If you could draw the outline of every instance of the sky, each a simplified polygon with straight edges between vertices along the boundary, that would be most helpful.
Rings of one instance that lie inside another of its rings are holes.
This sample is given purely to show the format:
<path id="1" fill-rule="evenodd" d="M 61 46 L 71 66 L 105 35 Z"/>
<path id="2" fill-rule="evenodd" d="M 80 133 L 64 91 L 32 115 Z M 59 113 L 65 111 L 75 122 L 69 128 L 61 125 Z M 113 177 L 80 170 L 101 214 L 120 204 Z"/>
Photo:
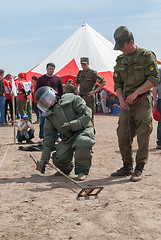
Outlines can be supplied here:
<path id="1" fill-rule="evenodd" d="M 127 0 L 80 0 L 26 0 L 3 0 L 1 3 L 0 26 L 0 68 L 4 69 L 6 74 L 10 73 L 14 76 L 21 72 L 27 72 L 37 65 L 53 52 L 85 22 L 102 35 L 114 44 L 113 34 L 116 28 L 123 25 L 129 28 L 133 33 L 136 45 L 143 48 L 151 50 L 156 54 L 158 60 L 161 60 L 161 0 L 137 0 L 133 1 Z"/>

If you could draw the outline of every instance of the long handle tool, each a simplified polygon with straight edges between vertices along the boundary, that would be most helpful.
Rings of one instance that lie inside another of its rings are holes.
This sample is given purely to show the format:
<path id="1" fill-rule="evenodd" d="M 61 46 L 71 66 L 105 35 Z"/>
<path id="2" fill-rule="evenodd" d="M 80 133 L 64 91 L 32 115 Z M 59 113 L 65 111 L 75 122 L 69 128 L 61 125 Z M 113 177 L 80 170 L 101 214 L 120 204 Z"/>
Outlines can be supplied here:
<path id="1" fill-rule="evenodd" d="M 77 198 L 82 197 L 93 196 L 97 197 L 98 194 L 102 191 L 104 187 L 102 186 L 85 187 L 82 186 L 74 180 L 68 176 L 60 170 L 57 167 L 50 163 L 47 163 L 47 165 L 51 168 L 55 170 L 65 177 L 69 180 L 71 181 L 79 187 L 81 188 L 81 191 L 78 193 Z M 37 162 L 31 153 L 30 156 L 36 165 L 37 167 Z"/>

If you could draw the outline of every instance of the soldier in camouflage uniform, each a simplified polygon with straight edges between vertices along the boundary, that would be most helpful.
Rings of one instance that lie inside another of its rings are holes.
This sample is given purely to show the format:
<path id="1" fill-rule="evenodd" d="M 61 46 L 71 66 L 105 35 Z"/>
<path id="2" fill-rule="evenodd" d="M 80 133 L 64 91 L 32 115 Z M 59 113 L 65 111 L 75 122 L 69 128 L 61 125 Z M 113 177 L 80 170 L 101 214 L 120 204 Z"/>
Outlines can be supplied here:
<path id="1" fill-rule="evenodd" d="M 56 151 L 52 154 L 53 164 L 66 174 L 70 174 L 73 168 L 73 155 L 75 152 L 75 174 L 78 175 L 77 180 L 85 180 L 88 174 L 91 165 L 92 153 L 91 149 L 95 142 L 94 129 L 91 120 L 92 114 L 91 109 L 86 106 L 85 102 L 82 98 L 71 93 L 67 93 L 63 95 L 60 101 L 58 102 L 55 96 L 54 89 L 46 86 L 38 89 L 35 96 L 38 106 L 45 114 L 44 135 L 43 150 L 40 163 L 38 162 L 40 169 L 41 173 L 45 173 L 45 164 L 49 161 L 51 153 L 56 146 Z M 62 141 L 55 145 L 55 142 L 57 138 L 57 132 L 59 132 L 61 136 Z"/>
<path id="2" fill-rule="evenodd" d="M 80 58 L 81 64 L 83 70 L 80 70 L 76 78 L 76 88 L 77 94 L 81 96 L 85 101 L 88 107 L 90 107 L 92 110 L 92 121 L 94 124 L 93 117 L 94 119 L 95 107 L 95 93 L 100 91 L 103 87 L 104 86 L 106 81 L 105 82 L 104 78 L 98 75 L 97 72 L 89 68 L 89 59 L 85 57 Z M 95 88 L 95 83 L 97 82 L 100 84 L 96 90 Z"/>
<path id="3" fill-rule="evenodd" d="M 67 82 L 67 84 L 65 88 L 65 93 L 71 93 L 75 94 L 76 89 L 75 88 L 74 83 L 73 85 L 73 80 L 71 79 L 70 78 Z"/>
<path id="4" fill-rule="evenodd" d="M 149 141 L 150 135 L 152 131 L 152 113 L 153 103 L 150 89 L 158 85 L 159 81 L 159 75 L 156 60 L 155 54 L 153 52 L 142 49 L 138 47 L 134 44 L 134 38 L 132 33 L 125 26 L 121 26 L 117 28 L 114 34 L 115 42 L 114 50 L 120 50 L 124 53 L 122 55 L 118 56 L 116 65 L 114 69 L 114 73 L 113 78 L 115 83 L 114 88 L 116 92 L 120 102 L 121 111 L 119 119 L 117 131 L 119 147 L 123 162 L 123 167 L 110 175 L 113 176 L 127 176 L 133 174 L 130 178 L 131 181 L 139 181 L 142 177 L 142 173 L 144 166 L 147 161 L 148 157 L 149 145 Z M 132 144 L 134 136 L 137 136 L 138 150 L 136 156 L 136 167 L 133 173 L 133 170 Z"/>

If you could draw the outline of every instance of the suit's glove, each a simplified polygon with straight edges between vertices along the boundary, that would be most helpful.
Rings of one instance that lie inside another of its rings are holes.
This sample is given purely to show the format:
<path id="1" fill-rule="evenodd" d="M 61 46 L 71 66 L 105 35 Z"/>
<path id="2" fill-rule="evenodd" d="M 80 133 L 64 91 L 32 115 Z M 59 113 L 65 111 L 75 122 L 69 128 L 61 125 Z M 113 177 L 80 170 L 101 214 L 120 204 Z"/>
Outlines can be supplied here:
<path id="1" fill-rule="evenodd" d="M 45 168 L 47 161 L 45 160 L 40 160 L 42 161 L 37 161 L 36 168 L 36 170 L 40 171 L 43 175 L 45 172 Z"/>
<path id="2" fill-rule="evenodd" d="M 64 123 L 62 126 L 63 133 L 64 133 L 68 132 L 72 130 L 71 125 L 70 123 Z"/>

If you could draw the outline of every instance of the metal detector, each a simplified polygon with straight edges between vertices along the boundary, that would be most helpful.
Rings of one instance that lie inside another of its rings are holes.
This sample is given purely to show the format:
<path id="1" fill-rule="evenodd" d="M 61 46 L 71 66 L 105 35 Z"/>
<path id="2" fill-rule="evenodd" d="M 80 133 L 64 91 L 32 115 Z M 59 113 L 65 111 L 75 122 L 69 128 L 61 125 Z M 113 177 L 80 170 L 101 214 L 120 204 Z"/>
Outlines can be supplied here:
<path id="1" fill-rule="evenodd" d="M 69 180 L 71 181 L 79 187 L 81 188 L 81 191 L 78 193 L 77 198 L 79 199 L 80 197 L 84 197 L 95 196 L 93 197 L 97 198 L 97 195 L 102 191 L 104 187 L 102 186 L 85 187 L 82 186 L 74 180 L 60 170 L 55 166 L 53 164 L 49 163 L 46 164 L 51 168 L 55 170 L 65 177 Z M 39 170 L 38 161 L 37 162 L 31 153 L 30 156 L 36 165 L 36 170 Z"/>

